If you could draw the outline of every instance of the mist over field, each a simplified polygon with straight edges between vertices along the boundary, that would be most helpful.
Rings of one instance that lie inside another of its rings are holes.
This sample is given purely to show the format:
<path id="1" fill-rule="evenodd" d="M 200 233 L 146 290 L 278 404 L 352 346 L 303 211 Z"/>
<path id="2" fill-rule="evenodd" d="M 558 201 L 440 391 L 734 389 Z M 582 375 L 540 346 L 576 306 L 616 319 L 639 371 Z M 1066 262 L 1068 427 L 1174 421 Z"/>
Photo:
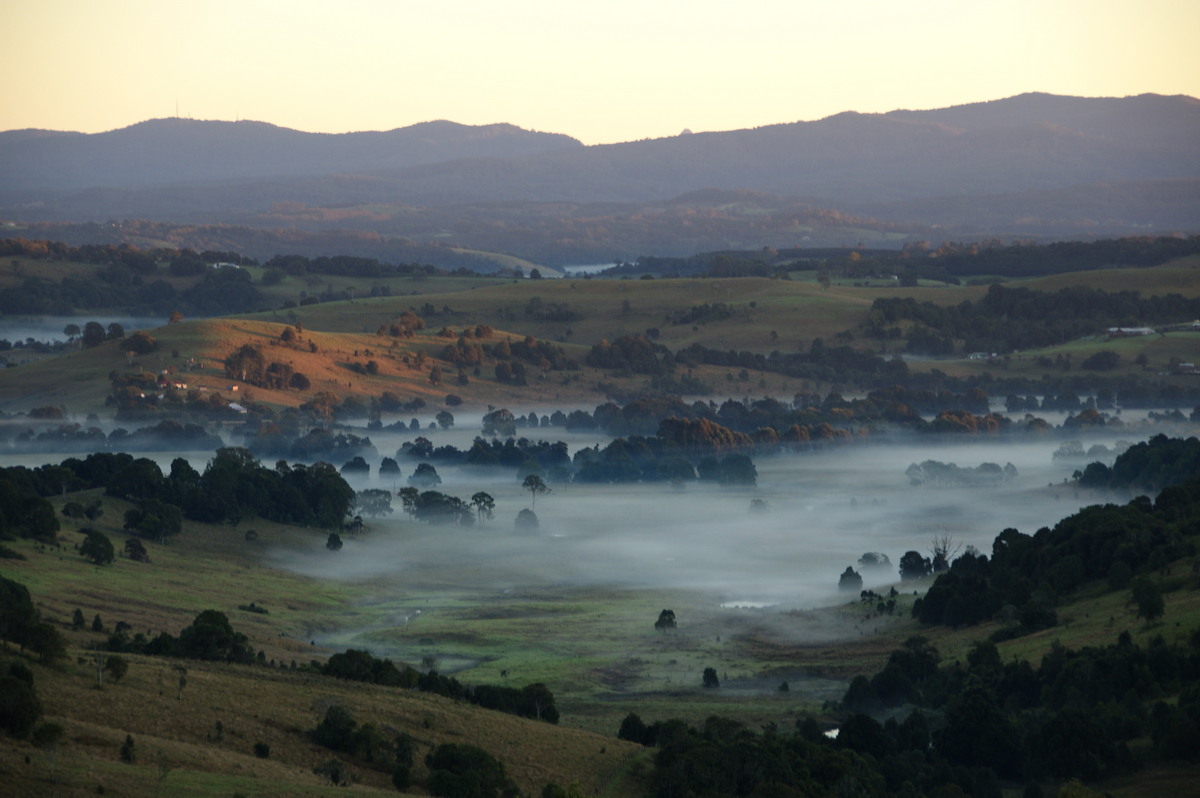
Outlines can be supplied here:
<path id="1" fill-rule="evenodd" d="M 1100 498 L 1061 484 L 1080 464 L 1053 459 L 1059 439 L 1035 442 L 940 445 L 868 444 L 823 452 L 755 459 L 759 476 L 757 488 L 726 488 L 696 481 L 682 485 L 580 485 L 548 481 L 553 492 L 539 497 L 534 508 L 541 525 L 535 532 L 514 529 L 516 513 L 532 504 L 510 471 L 437 468 L 443 482 L 434 489 L 466 499 L 484 489 L 496 499 L 495 518 L 470 527 L 431 525 L 407 520 L 395 499 L 393 516 L 369 520 L 365 533 L 344 536 L 345 548 L 331 555 L 315 537 L 311 551 L 272 551 L 271 563 L 317 578 L 394 582 L 415 590 L 439 586 L 468 591 L 520 590 L 557 586 L 656 588 L 698 591 L 718 603 L 803 608 L 838 600 L 838 576 L 849 565 L 860 571 L 868 588 L 898 582 L 897 564 L 906 550 L 928 553 L 934 536 L 951 535 L 956 543 L 990 553 L 994 537 L 1009 526 L 1030 534 Z M 913 488 L 904 473 L 909 464 L 931 459 L 973 468 L 985 462 L 1015 465 L 1019 477 L 992 488 Z M 400 480 L 380 480 L 374 475 L 354 487 L 402 487 L 417 461 L 403 461 Z M 892 568 L 862 571 L 856 561 L 867 551 L 887 554 Z M 767 502 L 765 511 L 751 512 L 753 500 Z"/>

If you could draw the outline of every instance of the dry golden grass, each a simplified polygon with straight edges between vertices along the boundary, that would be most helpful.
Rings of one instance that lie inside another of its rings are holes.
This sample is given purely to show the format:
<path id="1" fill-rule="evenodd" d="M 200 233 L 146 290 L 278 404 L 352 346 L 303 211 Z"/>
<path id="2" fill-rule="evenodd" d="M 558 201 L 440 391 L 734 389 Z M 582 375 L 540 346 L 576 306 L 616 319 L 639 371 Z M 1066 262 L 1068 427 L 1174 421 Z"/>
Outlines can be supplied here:
<path id="1" fill-rule="evenodd" d="M 107 794 L 134 795 L 161 794 L 262 795 L 325 794 L 330 786 L 310 771 L 335 756 L 306 737 L 332 702 L 345 706 L 360 723 L 372 722 L 389 734 L 408 732 L 421 743 L 419 758 L 440 742 L 477 744 L 502 760 L 525 794 L 537 794 L 549 780 L 565 785 L 577 780 L 589 793 L 598 794 L 638 746 L 583 731 L 529 721 L 416 692 L 341 681 L 288 667 L 324 657 L 327 651 L 310 647 L 308 637 L 338 623 L 357 624 L 361 591 L 344 583 L 311 579 L 263 566 L 258 560 L 263 546 L 319 546 L 324 533 L 256 521 L 257 543 L 245 542 L 243 528 L 189 524 L 188 532 L 167 546 L 148 544 L 152 562 L 144 565 L 121 558 L 104 568 L 85 565 L 73 548 L 83 537 L 73 525 L 59 533 L 61 548 L 44 549 L 27 540 L 8 543 L 28 559 L 3 561 L 3 575 L 28 586 L 43 617 L 63 628 L 72 652 L 68 661 L 53 668 L 34 664 L 36 686 L 45 708 L 45 720 L 62 724 L 68 732 L 57 759 L 58 784 L 50 784 L 46 759 L 26 743 L 10 741 L 0 749 L 0 782 L 8 784 L 0 793 L 16 795 L 84 795 L 103 785 Z M 98 691 L 90 651 L 108 636 L 90 631 L 91 618 L 99 613 L 108 632 L 118 620 L 131 624 L 133 633 L 176 635 L 207 607 L 221 610 L 273 666 L 239 666 L 129 655 L 129 674 Z M 387 774 L 352 762 L 356 792 L 393 791 Z M 120 547 L 123 537 L 119 525 L 126 503 L 106 497 L 99 527 Z M 139 759 L 133 766 L 119 762 L 118 751 L 127 733 L 134 737 Z M 636 781 L 623 777 L 608 794 L 620 796 L 644 793 Z M 75 607 L 83 611 L 88 629 L 75 631 L 66 628 Z M 270 611 L 266 615 L 237 610 L 236 605 L 254 601 Z M 258 741 L 270 745 L 270 760 L 256 759 L 252 748 Z M 176 664 L 187 666 L 187 683 L 179 699 Z M 161 751 L 171 769 L 160 786 L 157 760 Z M 218 720 L 224 728 L 224 740 L 213 739 Z"/>
<path id="2" fill-rule="evenodd" d="M 436 745 L 448 742 L 478 745 L 498 757 L 525 794 L 538 794 L 546 783 L 578 783 L 590 794 L 599 794 L 640 746 L 583 732 L 505 715 L 418 692 L 347 682 L 304 672 L 127 655 L 129 673 L 118 683 L 96 688 L 95 668 L 86 650 L 74 649 L 70 662 L 54 667 L 32 666 L 46 721 L 62 724 L 67 732 L 57 754 L 57 784 L 51 783 L 45 755 L 25 742 L 8 740 L 0 750 L 0 775 L 7 795 L 94 795 L 98 786 L 115 795 L 271 795 L 328 794 L 330 783 L 311 769 L 337 756 L 307 737 L 330 705 L 342 705 L 361 723 L 371 722 L 388 734 L 407 732 L 418 741 L 416 785 L 424 780 L 423 756 Z M 392 793 L 390 774 L 340 756 L 350 767 L 355 784 L 347 790 L 357 794 Z M 127 734 L 134 738 L 136 762 L 121 763 L 118 751 Z M 623 780 L 612 795 L 635 795 L 643 790 L 634 780 Z M 270 759 L 256 759 L 252 748 L 260 741 L 270 746 Z M 186 666 L 186 684 L 180 695 L 176 665 Z M 160 761 L 170 767 L 160 784 Z M 218 721 L 224 734 L 217 740 Z"/>

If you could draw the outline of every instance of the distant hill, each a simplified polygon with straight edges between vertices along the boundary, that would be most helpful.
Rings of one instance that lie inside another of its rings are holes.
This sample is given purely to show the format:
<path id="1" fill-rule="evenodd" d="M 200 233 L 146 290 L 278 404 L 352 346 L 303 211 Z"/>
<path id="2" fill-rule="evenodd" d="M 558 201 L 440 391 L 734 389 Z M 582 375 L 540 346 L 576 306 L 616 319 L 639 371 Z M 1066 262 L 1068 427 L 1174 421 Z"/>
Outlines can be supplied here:
<path id="1" fill-rule="evenodd" d="M 311 134 L 253 122 L 205 122 L 166 118 L 96 135 L 27 131 L 0 132 L 0 218 L 37 222 L 78 222 L 129 219 L 317 230 L 365 230 L 378 236 L 500 250 L 535 259 L 566 238 L 557 227 L 577 227 L 583 206 L 588 219 L 603 218 L 588 241 L 552 255 L 559 262 L 648 254 L 674 254 L 733 246 L 855 243 L 890 245 L 906 238 L 985 236 L 1084 237 L 1199 230 L 1195 199 L 1200 172 L 1200 100 L 1184 96 L 1143 95 L 1123 98 L 1076 98 L 1037 93 L 943 109 L 875 114 L 844 113 L 816 121 L 594 146 L 560 135 L 529 132 L 504 124 L 476 128 L 437 121 L 383 133 Z M 767 204 L 837 212 L 839 229 L 802 223 L 764 235 L 751 213 L 701 241 L 657 237 L 647 243 L 624 227 L 634 218 L 641 225 L 656 205 L 706 189 L 751 191 L 777 198 Z"/>
<path id="2" fill-rule="evenodd" d="M 209 184 L 269 177 L 370 172 L 464 158 L 513 158 L 554 149 L 583 147 L 579 141 L 564 135 L 531 132 L 506 124 L 468 126 L 446 121 L 428 122 L 390 131 L 335 134 L 308 133 L 252 121 L 226 122 L 172 118 L 151 120 L 117 130 L 91 135 L 28 130 L 0 132 L 0 175 L 4 176 L 5 191 L 48 189 L 71 191 L 108 187 L 128 188 L 188 184 Z"/>

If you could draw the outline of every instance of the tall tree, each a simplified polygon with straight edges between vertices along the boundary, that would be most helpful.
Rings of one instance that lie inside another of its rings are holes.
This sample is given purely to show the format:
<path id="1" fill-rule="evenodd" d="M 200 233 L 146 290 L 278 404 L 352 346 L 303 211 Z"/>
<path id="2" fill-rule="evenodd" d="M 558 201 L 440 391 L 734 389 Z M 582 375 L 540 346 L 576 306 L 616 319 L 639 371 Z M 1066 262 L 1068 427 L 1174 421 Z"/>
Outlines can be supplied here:
<path id="1" fill-rule="evenodd" d="M 495 501 L 491 495 L 480 490 L 471 496 L 471 503 L 476 509 L 478 520 L 482 522 L 485 519 L 491 519 L 494 514 Z"/>
<path id="2" fill-rule="evenodd" d="M 533 507 L 536 507 L 536 499 L 537 495 L 550 492 L 550 489 L 538 474 L 528 474 L 522 482 L 522 488 L 529 491 L 531 494 Z"/>

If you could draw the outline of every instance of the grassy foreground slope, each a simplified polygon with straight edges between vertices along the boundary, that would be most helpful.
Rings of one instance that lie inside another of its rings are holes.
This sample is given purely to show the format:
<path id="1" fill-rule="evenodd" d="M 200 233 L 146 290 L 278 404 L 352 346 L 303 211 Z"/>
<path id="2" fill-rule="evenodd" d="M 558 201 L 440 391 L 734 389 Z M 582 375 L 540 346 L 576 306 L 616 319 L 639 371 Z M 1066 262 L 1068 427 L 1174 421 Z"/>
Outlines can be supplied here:
<path id="1" fill-rule="evenodd" d="M 839 698 L 851 676 L 876 672 L 908 636 L 922 633 L 941 653 L 943 665 L 964 660 L 971 644 L 1000 629 L 999 621 L 958 629 L 920 626 L 907 616 L 912 596 L 902 596 L 897 616 L 878 615 L 856 600 L 821 611 L 789 612 L 690 605 L 682 594 L 606 595 L 604 591 L 568 588 L 490 596 L 465 588 L 469 575 L 454 576 L 453 566 L 391 582 L 354 583 L 305 577 L 271 567 L 263 556 L 268 549 L 322 549 L 323 533 L 253 520 L 236 527 L 190 524 L 167 546 L 150 543 L 151 564 L 119 558 L 109 567 L 90 566 L 72 549 L 83 537 L 70 521 L 59 535 L 60 548 L 42 548 L 27 540 L 10 543 L 26 560 L 4 560 L 0 574 L 29 586 L 39 610 L 66 633 L 72 656 L 62 666 L 33 668 L 47 718 L 68 730 L 55 767 L 62 784 L 49 783 L 49 761 L 25 742 L 0 748 L 0 773 L 22 787 L 16 794 L 93 794 L 98 783 L 119 794 L 318 794 L 330 788 L 311 769 L 334 756 L 305 737 L 333 701 L 345 706 L 357 720 L 413 735 L 425 751 L 440 742 L 470 742 L 498 756 L 527 794 L 537 794 L 546 782 L 578 782 L 589 794 L 645 795 L 634 746 L 612 739 L 621 717 L 633 710 L 650 722 L 678 716 L 696 724 L 713 713 L 738 719 L 754 728 L 770 722 L 788 729 L 803 712 L 821 712 L 821 701 Z M 321 660 L 341 646 L 313 647 L 308 638 L 384 625 L 401 607 L 423 606 L 430 617 L 410 630 L 398 626 L 369 637 L 370 645 L 421 651 L 416 635 L 439 641 L 425 651 L 479 656 L 477 663 L 442 661 L 468 683 L 500 683 L 500 667 L 514 670 L 513 685 L 546 680 L 564 713 L 561 727 L 534 723 L 417 693 L 349 683 L 290 669 L 291 661 Z M 1185 641 L 1200 622 L 1200 594 L 1191 585 L 1195 556 L 1155 576 L 1166 593 L 1166 616 L 1151 625 L 1136 619 L 1126 592 L 1090 585 L 1060 609 L 1059 626 L 999 644 L 1002 660 L 1025 658 L 1036 665 L 1057 642 L 1070 648 L 1110 644 L 1127 628 L 1142 647 L 1159 634 L 1172 643 Z M 120 620 L 148 636 L 164 630 L 175 634 L 206 607 L 222 610 L 272 667 L 186 662 L 188 683 L 178 698 L 176 660 L 128 655 L 130 672 L 122 681 L 97 690 L 89 650 Z M 649 623 L 663 604 L 686 609 L 687 627 L 670 636 L 652 632 Z M 118 543 L 124 503 L 107 497 L 98 527 Z M 389 790 L 386 775 L 351 762 L 359 791 Z M 77 606 L 88 620 L 100 614 L 106 633 L 66 629 Z M 722 663 L 722 689 L 700 688 L 699 669 L 710 662 Z M 135 738 L 140 758 L 132 765 L 120 762 L 117 752 L 127 733 Z M 1180 775 L 1156 774 L 1177 795 Z M 1145 795 L 1140 780 L 1113 794 Z M 254 758 L 253 745 L 270 745 L 270 760 Z M 245 541 L 245 527 L 257 529 L 257 541 Z M 238 609 L 251 601 L 267 613 Z M 904 583 L 905 594 L 927 583 Z"/>
<path id="2" fill-rule="evenodd" d="M 169 547 L 149 543 L 151 563 L 138 563 L 122 557 L 106 568 L 89 565 L 71 548 L 83 538 L 70 523 L 59 536 L 61 548 L 44 548 L 25 540 L 9 544 L 27 559 L 4 561 L 0 574 L 27 586 L 44 618 L 62 627 L 71 651 L 67 661 L 48 667 L 30 661 L 47 721 L 61 724 L 67 730 L 54 762 L 57 784 L 50 781 L 50 762 L 25 741 L 0 747 L 0 778 L 11 795 L 84 795 L 103 787 L 108 794 L 271 795 L 328 794 L 329 781 L 311 770 L 336 756 L 307 737 L 333 703 L 345 707 L 359 723 L 373 723 L 390 736 L 405 731 L 419 742 L 418 761 L 437 744 L 449 742 L 477 744 L 501 760 L 525 794 L 539 794 L 545 783 L 579 783 L 589 794 L 632 795 L 643 790 L 618 778 L 639 746 L 575 729 L 534 722 L 412 691 L 342 681 L 291 667 L 325 659 L 330 650 L 311 645 L 308 637 L 364 621 L 362 590 L 340 582 L 310 579 L 263 565 L 260 560 L 266 546 L 312 546 L 316 533 L 257 521 L 258 541 L 248 544 L 241 529 L 191 524 Z M 129 674 L 98 689 L 90 647 L 103 643 L 119 621 L 150 638 L 163 630 L 175 635 L 205 607 L 224 611 L 268 664 L 248 666 L 127 655 Z M 344 758 L 355 779 L 354 793 L 395 792 L 387 774 Z M 95 526 L 119 542 L 122 502 L 105 497 L 105 514 Z M 127 734 L 134 736 L 138 757 L 134 764 L 121 763 L 118 751 Z M 88 619 L 84 630 L 68 628 L 75 607 Z M 270 759 L 255 758 L 255 743 L 270 745 Z M 178 664 L 187 667 L 187 684 L 180 694 Z M 106 631 L 93 633 L 90 623 L 98 614 Z M 5 670 L 15 651 L 0 654 Z M 236 609 L 252 603 L 267 613 Z"/>

